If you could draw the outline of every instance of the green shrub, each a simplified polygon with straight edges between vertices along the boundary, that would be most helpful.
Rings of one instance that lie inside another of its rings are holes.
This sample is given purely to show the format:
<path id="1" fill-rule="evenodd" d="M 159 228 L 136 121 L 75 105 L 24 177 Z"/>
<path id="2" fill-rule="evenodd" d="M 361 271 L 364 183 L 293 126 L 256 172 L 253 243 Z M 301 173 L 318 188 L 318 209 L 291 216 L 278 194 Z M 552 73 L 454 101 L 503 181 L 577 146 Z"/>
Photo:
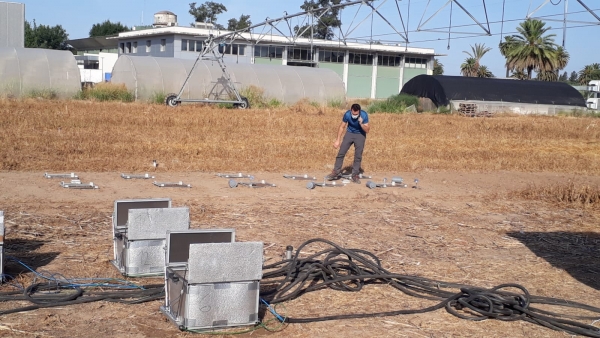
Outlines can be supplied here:
<path id="1" fill-rule="evenodd" d="M 162 92 L 155 92 L 157 93 L 153 93 L 149 101 L 151 103 L 164 105 L 165 103 L 166 98 L 166 94 Z"/>
<path id="2" fill-rule="evenodd" d="M 58 96 L 57 92 L 51 89 L 34 89 L 27 91 L 24 96 L 27 98 L 33 98 L 52 99 L 56 99 Z"/>
<path id="3" fill-rule="evenodd" d="M 274 98 L 268 99 L 264 94 L 264 90 L 258 87 L 252 85 L 247 87 L 246 87 L 240 91 L 240 95 L 247 98 L 249 102 L 251 108 L 273 108 L 280 107 L 284 105 L 282 102 Z"/>
<path id="4" fill-rule="evenodd" d="M 346 104 L 345 100 L 341 99 L 332 99 L 327 102 L 327 106 L 331 108 L 335 108 L 344 109 Z"/>
<path id="5" fill-rule="evenodd" d="M 392 96 L 385 100 L 373 102 L 369 105 L 368 110 L 371 113 L 403 113 L 407 107 L 414 106 L 416 110 L 419 104 L 419 99 L 415 96 L 404 94 L 401 94 Z"/>
<path id="6" fill-rule="evenodd" d="M 88 100 L 105 101 L 115 101 L 130 102 L 134 101 L 134 94 L 128 91 L 124 84 L 119 85 L 108 83 L 101 83 L 92 88 L 85 88 L 75 97 L 78 99 Z"/>

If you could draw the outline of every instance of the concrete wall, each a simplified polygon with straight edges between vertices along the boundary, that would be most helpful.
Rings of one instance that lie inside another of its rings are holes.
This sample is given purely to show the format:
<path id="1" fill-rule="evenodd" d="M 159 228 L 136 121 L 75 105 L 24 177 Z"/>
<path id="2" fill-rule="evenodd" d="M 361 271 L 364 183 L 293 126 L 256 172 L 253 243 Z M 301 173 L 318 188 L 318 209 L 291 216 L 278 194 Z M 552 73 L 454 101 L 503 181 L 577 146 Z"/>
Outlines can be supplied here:
<path id="1" fill-rule="evenodd" d="M 404 68 L 403 85 L 413 78 L 419 75 L 427 74 L 427 69 L 419 68 Z"/>
<path id="2" fill-rule="evenodd" d="M 451 103 L 453 112 L 458 112 L 460 102 L 461 103 L 477 104 L 477 112 L 504 113 L 527 114 L 553 115 L 563 112 L 583 111 L 587 109 L 585 107 L 549 105 L 518 103 L 507 102 L 487 101 L 452 101 Z"/>
<path id="3" fill-rule="evenodd" d="M 380 99 L 384 99 L 399 93 L 400 71 L 400 67 L 392 67 L 378 66 L 377 70 L 376 93 L 375 98 Z"/>
<path id="4" fill-rule="evenodd" d="M 347 95 L 350 98 L 370 98 L 371 96 L 372 83 L 373 65 L 364 65 L 348 64 L 348 72 Z"/>
<path id="5" fill-rule="evenodd" d="M 24 48 L 24 33 L 25 11 L 25 5 L 20 3 L 6 2 L 0 2 L 0 47 L 7 47 Z"/>

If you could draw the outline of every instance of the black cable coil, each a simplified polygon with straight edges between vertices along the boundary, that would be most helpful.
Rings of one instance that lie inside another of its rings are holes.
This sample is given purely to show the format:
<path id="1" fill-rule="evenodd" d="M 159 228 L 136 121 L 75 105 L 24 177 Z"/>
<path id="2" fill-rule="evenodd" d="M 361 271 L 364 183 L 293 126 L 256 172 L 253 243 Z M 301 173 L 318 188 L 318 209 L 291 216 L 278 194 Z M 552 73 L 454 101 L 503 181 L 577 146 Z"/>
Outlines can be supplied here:
<path id="1" fill-rule="evenodd" d="M 330 241 L 323 239 L 312 239 L 300 245 L 292 259 L 264 266 L 262 285 L 266 289 L 260 295 L 272 304 L 284 302 L 298 297 L 308 292 L 329 288 L 336 290 L 354 292 L 360 291 L 367 284 L 387 284 L 408 295 L 428 300 L 439 301 L 435 305 L 420 309 L 409 309 L 372 313 L 359 313 L 306 318 L 294 318 L 286 317 L 285 321 L 291 323 L 304 323 L 342 319 L 376 317 L 423 313 L 445 308 L 448 312 L 460 318 L 473 321 L 492 319 L 507 321 L 523 320 L 541 325 L 551 329 L 592 337 L 600 337 L 600 328 L 572 320 L 600 320 L 600 308 L 561 299 L 533 296 L 523 286 L 516 284 L 504 284 L 488 289 L 392 273 L 383 268 L 379 259 L 373 254 L 367 251 L 358 249 L 345 249 Z M 575 308 L 591 312 L 594 316 L 579 316 L 565 315 L 534 308 L 531 304 L 543 304 Z M 311 244 L 325 245 L 331 247 L 300 259 L 301 251 Z M 508 288 L 518 290 L 518 292 L 507 291 Z"/>

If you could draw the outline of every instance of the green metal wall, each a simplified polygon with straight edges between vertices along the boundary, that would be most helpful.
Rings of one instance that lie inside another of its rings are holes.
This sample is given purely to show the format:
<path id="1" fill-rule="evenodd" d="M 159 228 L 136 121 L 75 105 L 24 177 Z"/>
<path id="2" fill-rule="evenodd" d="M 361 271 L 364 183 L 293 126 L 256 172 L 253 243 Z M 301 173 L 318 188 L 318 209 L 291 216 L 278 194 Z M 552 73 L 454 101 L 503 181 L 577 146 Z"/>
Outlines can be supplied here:
<path id="1" fill-rule="evenodd" d="M 347 96 L 353 98 L 371 98 L 372 79 L 373 65 L 362 65 L 348 64 L 348 73 Z"/>
<path id="2" fill-rule="evenodd" d="M 343 73 L 344 65 L 340 63 L 323 62 L 319 62 L 319 68 L 323 68 L 330 69 L 334 71 L 343 79 Z"/>
<path id="3" fill-rule="evenodd" d="M 377 69 L 376 94 L 376 98 L 381 99 L 390 97 L 399 93 L 400 77 L 400 67 L 394 67 L 378 66 Z"/>
<path id="4" fill-rule="evenodd" d="M 282 65 L 282 60 L 273 58 L 271 59 L 267 58 L 255 57 L 255 59 L 254 63 L 257 64 L 263 64 L 278 65 Z"/>
<path id="5" fill-rule="evenodd" d="M 427 69 L 419 68 L 404 68 L 403 85 L 405 84 L 410 80 L 418 75 L 427 74 Z"/>

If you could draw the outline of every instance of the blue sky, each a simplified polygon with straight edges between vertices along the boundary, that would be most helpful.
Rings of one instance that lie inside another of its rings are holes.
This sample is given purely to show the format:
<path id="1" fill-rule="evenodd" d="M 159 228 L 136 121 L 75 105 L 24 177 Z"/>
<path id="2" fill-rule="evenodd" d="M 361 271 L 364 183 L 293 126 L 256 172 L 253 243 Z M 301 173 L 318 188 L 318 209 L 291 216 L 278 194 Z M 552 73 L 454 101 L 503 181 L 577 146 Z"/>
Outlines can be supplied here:
<path id="1" fill-rule="evenodd" d="M 481 42 L 493 48 L 481 61 L 485 65 L 498 77 L 505 76 L 504 61 L 497 48 L 502 34 L 511 34 L 528 13 L 542 4 L 545 0 L 485 0 L 491 36 L 481 36 L 484 32 L 472 19 L 455 4 L 446 6 L 437 15 L 433 16 L 448 0 L 411 0 L 408 11 L 409 0 L 379 0 L 374 4 L 388 21 L 399 31 L 403 31 L 397 6 L 408 29 L 409 46 L 434 48 L 436 53 L 446 55 L 438 57 L 444 65 L 446 75 L 458 75 L 460 66 L 467 56 L 463 51 L 470 50 L 470 45 Z M 188 13 L 190 1 L 128 0 L 51 0 L 25 0 L 26 10 L 26 19 L 31 22 L 34 18 L 38 24 L 53 25 L 62 24 L 71 39 L 86 38 L 92 25 L 106 20 L 117 21 L 129 26 L 152 23 L 154 13 L 163 10 L 169 10 L 178 15 L 179 25 L 188 25 L 194 20 Z M 402 39 L 378 15 L 368 16 L 372 12 L 363 6 L 355 5 L 342 10 L 343 31 L 347 32 L 356 28 L 348 38 L 361 38 L 400 43 Z M 275 18 L 283 16 L 285 10 L 290 14 L 299 12 L 303 0 L 220 0 L 227 8 L 227 12 L 219 16 L 218 22 L 224 24 L 231 18 L 245 14 L 250 15 L 253 23 L 258 23 L 268 17 Z M 600 61 L 600 49 L 597 38 L 600 34 L 600 25 L 568 29 L 566 35 L 566 48 L 572 57 L 565 71 L 578 71 L 585 65 Z M 538 11 L 533 15 L 548 20 L 562 20 L 565 0 L 553 0 Z M 600 23 L 575 0 L 570 0 L 568 4 L 569 20 L 594 23 Z M 486 17 L 482 0 L 458 0 L 470 13 L 487 28 Z M 547 21 L 547 25 L 552 27 L 557 44 L 562 44 L 563 34 L 561 21 Z M 583 0 L 586 4 L 600 16 L 600 5 L 597 0 Z M 448 29 L 452 17 L 452 39 L 448 40 Z M 573 22 L 568 26 L 580 26 L 586 23 Z M 501 25 L 503 2 L 505 24 Z M 424 30 L 436 30 L 431 33 Z M 364 23 L 356 27 L 364 19 Z M 416 31 L 420 25 L 421 31 Z"/>

